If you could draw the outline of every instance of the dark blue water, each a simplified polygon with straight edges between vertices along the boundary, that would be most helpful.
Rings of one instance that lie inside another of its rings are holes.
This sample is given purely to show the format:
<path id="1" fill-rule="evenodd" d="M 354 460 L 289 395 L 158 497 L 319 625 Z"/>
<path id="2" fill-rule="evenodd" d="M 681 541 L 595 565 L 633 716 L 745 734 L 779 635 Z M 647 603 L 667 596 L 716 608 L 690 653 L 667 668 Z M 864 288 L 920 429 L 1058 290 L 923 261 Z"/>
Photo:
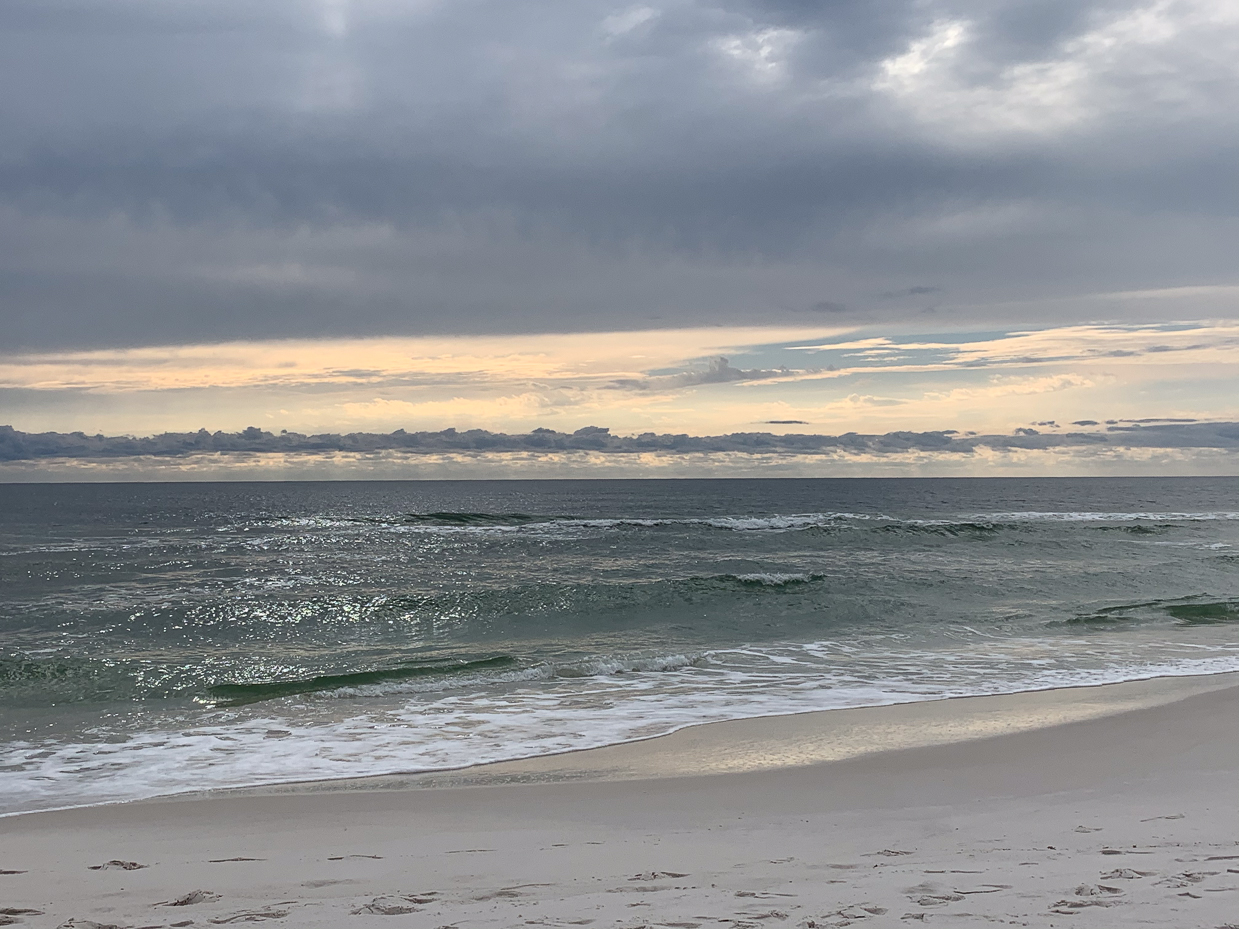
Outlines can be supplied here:
<path id="1" fill-rule="evenodd" d="M 708 720 L 1239 668 L 1239 483 L 1234 479 L 928 479 L 325 483 L 0 486 L 0 812 L 69 805 L 221 786 L 449 767 L 628 740 Z"/>

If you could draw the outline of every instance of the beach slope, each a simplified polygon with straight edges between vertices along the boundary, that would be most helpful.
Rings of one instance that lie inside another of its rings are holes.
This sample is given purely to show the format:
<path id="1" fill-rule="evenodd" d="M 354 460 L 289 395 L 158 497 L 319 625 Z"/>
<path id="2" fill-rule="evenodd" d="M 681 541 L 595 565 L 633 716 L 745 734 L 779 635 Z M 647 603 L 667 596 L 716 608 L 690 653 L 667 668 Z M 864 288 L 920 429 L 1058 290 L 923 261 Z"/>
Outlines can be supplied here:
<path id="1" fill-rule="evenodd" d="M 303 927 L 509 927 L 513 926 L 682 927 L 986 925 L 1212 927 L 1239 925 L 1239 683 L 1229 675 L 707 725 L 649 742 L 427 778 L 379 779 L 361 785 L 318 785 L 15 816 L 0 821 L 0 924 L 145 927 L 263 924 Z"/>

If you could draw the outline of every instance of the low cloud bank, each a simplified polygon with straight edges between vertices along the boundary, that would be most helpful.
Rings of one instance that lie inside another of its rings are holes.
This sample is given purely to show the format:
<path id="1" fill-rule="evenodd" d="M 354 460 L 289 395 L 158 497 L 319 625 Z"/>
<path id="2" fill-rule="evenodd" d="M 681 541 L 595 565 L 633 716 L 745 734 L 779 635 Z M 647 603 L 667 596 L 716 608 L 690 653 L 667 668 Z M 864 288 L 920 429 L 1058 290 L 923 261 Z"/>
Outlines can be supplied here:
<path id="1" fill-rule="evenodd" d="M 141 457 L 178 458 L 205 454 L 262 453 L 382 452 L 396 450 L 409 453 L 480 452 L 554 453 L 580 451 L 622 454 L 643 453 L 776 453 L 803 454 L 850 452 L 879 455 L 915 451 L 968 454 L 979 448 L 1032 450 L 1075 447 L 1239 449 L 1239 422 L 1189 423 L 1161 421 L 1108 426 L 1104 431 L 1046 432 L 1025 428 L 1012 435 L 981 435 L 944 431 L 838 435 L 742 433 L 714 436 L 646 433 L 634 436 L 612 435 L 608 428 L 589 426 L 569 434 L 546 429 L 513 435 L 482 430 L 423 432 L 325 434 L 273 433 L 252 426 L 238 433 L 213 432 L 168 433 L 147 437 L 88 435 L 81 433 L 27 433 L 0 425 L 0 461 L 26 461 L 42 459 L 119 459 Z"/>

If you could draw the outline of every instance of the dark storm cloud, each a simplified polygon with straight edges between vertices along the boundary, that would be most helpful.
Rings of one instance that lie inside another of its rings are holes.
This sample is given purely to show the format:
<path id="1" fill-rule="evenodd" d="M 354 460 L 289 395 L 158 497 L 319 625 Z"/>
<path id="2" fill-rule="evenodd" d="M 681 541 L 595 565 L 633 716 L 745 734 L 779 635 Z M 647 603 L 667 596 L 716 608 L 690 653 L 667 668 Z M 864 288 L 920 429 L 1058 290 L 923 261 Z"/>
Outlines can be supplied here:
<path id="1" fill-rule="evenodd" d="M 1234 99 L 1239 77 L 1227 56 L 1239 28 L 1223 3 L 1184 2 L 1141 17 L 1136 3 L 731 0 L 661 3 L 270 0 L 262 5 L 225 0 L 11 0 L 0 7 L 0 303 L 6 348 L 109 345 L 260 337 L 384 333 L 586 330 L 753 321 L 898 321 L 1002 315 L 987 303 L 1231 281 L 1239 190 Z M 1055 322 L 1086 312 L 1066 305 Z"/>

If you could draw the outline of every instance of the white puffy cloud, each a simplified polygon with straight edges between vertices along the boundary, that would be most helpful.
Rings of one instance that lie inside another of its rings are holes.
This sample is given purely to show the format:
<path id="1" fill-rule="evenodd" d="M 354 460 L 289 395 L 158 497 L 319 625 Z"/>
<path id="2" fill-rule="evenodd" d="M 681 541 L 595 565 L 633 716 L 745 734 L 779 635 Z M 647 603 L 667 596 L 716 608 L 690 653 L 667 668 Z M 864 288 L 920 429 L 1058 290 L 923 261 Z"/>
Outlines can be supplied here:
<path id="1" fill-rule="evenodd" d="M 1239 8 L 1223 0 L 1158 0 L 1095 10 L 1084 30 L 1064 36 L 1040 56 L 1006 61 L 987 46 L 987 36 L 969 19 L 938 19 L 902 52 L 881 61 L 872 88 L 896 102 L 915 120 L 938 131 L 937 140 L 972 143 L 1000 136 L 1024 135 L 1057 138 L 1069 130 L 1095 135 L 1107 133 L 1119 121 L 1153 124 L 1177 123 L 1207 113 L 1233 126 L 1235 113 L 1226 103 L 1239 89 Z"/>

